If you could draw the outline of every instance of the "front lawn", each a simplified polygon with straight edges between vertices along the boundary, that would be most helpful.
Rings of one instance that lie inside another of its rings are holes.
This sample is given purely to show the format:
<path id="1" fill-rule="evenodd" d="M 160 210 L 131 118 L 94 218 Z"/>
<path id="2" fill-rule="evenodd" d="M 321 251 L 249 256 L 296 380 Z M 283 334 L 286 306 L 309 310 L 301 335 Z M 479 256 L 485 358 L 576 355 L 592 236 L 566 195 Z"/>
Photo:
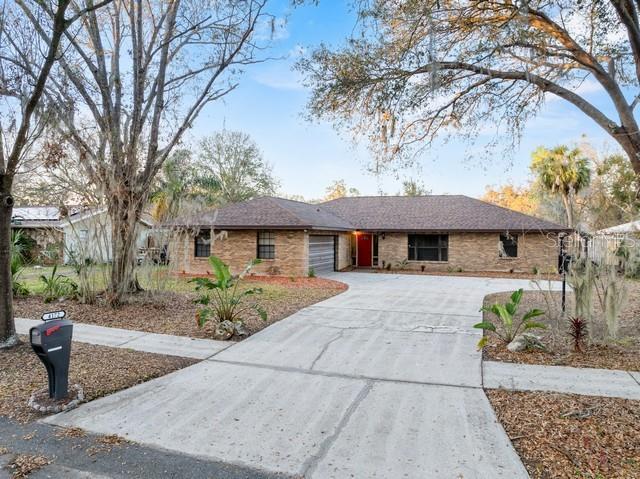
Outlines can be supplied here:
<path id="1" fill-rule="evenodd" d="M 191 359 L 161 355 L 124 349 L 106 347 L 74 342 L 72 346 L 69 381 L 70 385 L 78 383 L 84 388 L 85 400 L 89 401 L 135 385 L 191 365 L 198 361 Z M 27 338 L 21 338 L 25 343 L 8 350 L 0 350 L 0 415 L 22 422 L 34 420 L 43 415 L 27 407 L 28 398 L 36 390 L 47 387 L 47 376 L 44 366 L 32 350 Z"/>
<path id="2" fill-rule="evenodd" d="M 163 292 L 144 292 L 133 296 L 127 303 L 116 309 L 108 307 L 103 297 L 99 296 L 95 304 L 82 304 L 75 300 L 67 300 L 46 304 L 40 295 L 34 295 L 24 298 L 17 298 L 14 304 L 16 317 L 37 319 L 44 312 L 59 309 L 65 309 L 69 319 L 75 322 L 142 331 L 210 339 L 214 339 L 213 324 L 208 322 L 202 329 L 197 326 L 194 285 L 183 277 L 172 277 L 170 286 Z M 257 297 L 268 314 L 268 321 L 262 321 L 254 311 L 248 312 L 245 321 L 245 327 L 251 335 L 269 325 L 292 314 L 301 309 L 340 293 L 346 289 L 346 285 L 336 281 L 318 278 L 249 277 L 245 279 L 244 287 L 262 287 L 263 293 Z"/>
<path id="3" fill-rule="evenodd" d="M 539 392 L 515 392 L 500 390 L 488 390 L 487 394 L 499 419 L 526 467 L 532 479 L 605 479 L 640 479 L 640 435 L 637 428 L 640 423 L 640 401 Z"/>
<path id="4" fill-rule="evenodd" d="M 543 343 L 547 346 L 547 351 L 533 350 L 514 353 L 506 349 L 506 345 L 498 340 L 494 335 L 488 334 L 488 343 L 484 349 L 484 358 L 490 360 L 531 364 L 556 365 L 640 371 L 640 281 L 629 281 L 629 291 L 628 300 L 620 315 L 618 340 L 597 344 L 584 344 L 582 352 L 574 352 L 572 340 L 568 334 L 568 319 L 561 323 L 561 332 L 555 339 L 552 333 L 552 318 L 560 313 L 560 292 L 553 292 L 554 302 L 548 303 L 545 299 L 545 295 L 538 291 L 525 291 L 519 309 L 521 313 L 533 308 L 544 310 L 547 314 L 534 319 L 547 325 L 549 329 L 543 330 L 537 329 L 530 331 L 542 338 Z M 508 301 L 511 291 L 485 296 L 484 306 Z M 574 304 L 573 293 L 567 293 L 567 316 L 572 315 Z M 484 319 L 491 318 L 491 314 L 484 312 Z M 593 299 L 598 313 L 597 300 Z"/>

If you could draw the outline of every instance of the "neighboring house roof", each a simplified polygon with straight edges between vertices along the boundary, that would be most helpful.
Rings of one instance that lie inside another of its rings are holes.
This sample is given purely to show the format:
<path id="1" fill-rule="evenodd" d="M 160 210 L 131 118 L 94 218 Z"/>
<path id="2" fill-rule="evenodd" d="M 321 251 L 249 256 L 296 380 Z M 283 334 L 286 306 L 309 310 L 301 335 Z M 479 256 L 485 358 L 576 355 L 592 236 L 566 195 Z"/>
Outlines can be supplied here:
<path id="1" fill-rule="evenodd" d="M 213 226 L 220 229 L 249 229 L 262 228 L 285 229 L 324 229 L 349 231 L 353 229 L 353 225 L 319 205 L 273 197 L 260 197 L 238 203 L 230 204 L 215 210 L 210 210 L 194 215 L 190 218 L 184 217 L 171 222 L 170 225 L 177 226 Z"/>
<path id="2" fill-rule="evenodd" d="M 564 226 L 492 204 L 463 195 L 428 195 L 419 197 L 401 196 L 346 197 L 322 203 L 322 205 L 353 224 L 355 228 L 362 230 L 421 231 L 427 232 L 448 231 L 471 232 L 524 231 L 536 230 L 557 232 L 570 230 Z"/>
<path id="3" fill-rule="evenodd" d="M 60 213 L 59 208 L 51 206 L 26 206 L 22 207 L 14 207 L 12 214 L 11 223 L 13 227 L 24 228 L 39 228 L 56 227 L 58 224 Z"/>
<path id="4" fill-rule="evenodd" d="M 596 233 L 605 234 L 615 234 L 636 233 L 640 233 L 640 219 L 632 222 L 626 223 L 608 228 L 600 230 Z"/>
<path id="5" fill-rule="evenodd" d="M 262 197 L 194 215 L 191 219 L 182 218 L 170 223 L 175 226 L 212 226 L 219 229 L 319 229 L 332 230 L 398 231 L 419 231 L 426 232 L 449 231 L 472 232 L 522 231 L 569 231 L 567 227 L 461 195 L 430 195 L 417 197 L 396 196 L 346 197 L 318 204 L 312 204 L 272 197 Z"/>
<path id="6" fill-rule="evenodd" d="M 95 209 L 91 209 L 91 208 L 76 212 L 61 220 L 64 223 L 63 226 L 67 226 L 69 224 L 74 224 L 80 221 L 85 220 L 94 216 L 103 214 L 107 212 L 107 208 L 105 207 Z M 151 228 L 154 224 L 152 217 L 147 212 L 143 212 L 139 221 L 141 223 Z"/>
<path id="7" fill-rule="evenodd" d="M 96 209 L 86 208 L 82 208 L 78 206 L 70 207 L 69 210 L 73 212 L 66 217 L 62 217 L 60 208 L 52 206 L 27 206 L 23 207 L 14 207 L 11 221 L 12 227 L 21 228 L 33 228 L 64 227 L 100 214 L 106 213 L 107 209 L 104 207 Z M 143 212 L 139 221 L 143 224 L 149 227 L 153 226 L 154 222 L 150 214 Z"/>

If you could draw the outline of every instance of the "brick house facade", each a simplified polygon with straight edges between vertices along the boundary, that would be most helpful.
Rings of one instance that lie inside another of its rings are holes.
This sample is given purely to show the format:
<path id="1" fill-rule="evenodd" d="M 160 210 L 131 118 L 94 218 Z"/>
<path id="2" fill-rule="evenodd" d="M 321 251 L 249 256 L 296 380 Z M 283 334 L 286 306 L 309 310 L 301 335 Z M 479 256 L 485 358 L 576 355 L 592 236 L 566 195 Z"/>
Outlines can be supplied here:
<path id="1" fill-rule="evenodd" d="M 233 271 L 240 271 L 254 258 L 261 257 L 262 262 L 254 268 L 253 273 L 292 276 L 307 276 L 311 269 L 321 273 L 355 267 L 406 269 L 429 271 L 553 271 L 557 268 L 558 248 L 558 234 L 569 231 L 562 226 L 463 196 L 428 196 L 424 197 L 371 197 L 345 198 L 316 205 L 269 197 L 259 198 L 221 208 L 214 213 L 176 222 L 172 226 L 176 232 L 170 242 L 169 257 L 176 271 L 191 274 L 211 274 L 208 255 L 215 255 L 231 266 Z"/>

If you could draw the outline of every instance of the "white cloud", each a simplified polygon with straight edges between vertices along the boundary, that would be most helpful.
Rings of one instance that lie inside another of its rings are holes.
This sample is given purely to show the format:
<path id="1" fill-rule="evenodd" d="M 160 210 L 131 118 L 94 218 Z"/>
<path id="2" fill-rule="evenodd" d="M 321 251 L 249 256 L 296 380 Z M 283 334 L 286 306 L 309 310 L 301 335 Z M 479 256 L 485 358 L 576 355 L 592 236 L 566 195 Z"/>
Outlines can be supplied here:
<path id="1" fill-rule="evenodd" d="M 268 69 L 259 73 L 254 76 L 254 80 L 261 84 L 275 89 L 284 90 L 304 90 L 305 88 L 302 82 L 302 77 L 300 73 L 291 69 L 291 65 L 288 63 L 282 63 L 277 67 Z"/>
<path id="2" fill-rule="evenodd" d="M 599 93 L 604 91 L 604 90 L 601 84 L 595 80 L 591 78 L 587 78 L 574 88 L 568 87 L 568 89 L 581 96 L 587 96 L 595 93 Z M 553 102 L 558 101 L 563 99 L 551 93 L 545 93 L 545 102 Z"/>

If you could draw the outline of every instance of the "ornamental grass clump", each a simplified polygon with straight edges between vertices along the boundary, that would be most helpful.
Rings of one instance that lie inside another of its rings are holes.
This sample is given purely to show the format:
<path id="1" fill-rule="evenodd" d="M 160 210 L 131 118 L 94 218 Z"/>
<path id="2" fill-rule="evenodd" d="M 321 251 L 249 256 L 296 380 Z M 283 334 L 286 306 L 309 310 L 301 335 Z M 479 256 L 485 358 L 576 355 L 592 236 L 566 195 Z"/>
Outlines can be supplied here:
<path id="1" fill-rule="evenodd" d="M 196 290 L 200 295 L 193 301 L 201 306 L 196 313 L 196 319 L 200 329 L 209 321 L 215 322 L 215 335 L 222 339 L 229 339 L 235 335 L 242 336 L 248 334 L 244 328 L 244 316 L 247 312 L 252 310 L 258 313 L 259 317 L 263 320 L 267 320 L 267 314 L 258 301 L 251 301 L 251 297 L 262 293 L 262 288 L 251 288 L 245 289 L 240 286 L 243 279 L 255 265 L 262 261 L 256 259 L 252 260 L 239 275 L 232 275 L 227 264 L 215 256 L 210 256 L 209 262 L 214 272 L 215 280 L 207 278 L 195 278 L 190 281 L 196 284 Z"/>
<path id="2" fill-rule="evenodd" d="M 511 294 L 509 303 L 501 304 L 497 303 L 489 307 L 483 307 L 479 310 L 482 312 L 492 313 L 498 320 L 495 324 L 490 318 L 485 319 L 481 322 L 474 325 L 474 327 L 492 333 L 505 343 L 509 344 L 522 332 L 532 329 L 545 329 L 546 325 L 532 320 L 546 313 L 542 310 L 535 308 L 528 311 L 519 318 L 517 314 L 518 310 L 523 294 L 523 289 L 519 289 Z M 484 335 L 477 345 L 479 349 L 483 348 L 487 343 L 488 337 Z"/>

